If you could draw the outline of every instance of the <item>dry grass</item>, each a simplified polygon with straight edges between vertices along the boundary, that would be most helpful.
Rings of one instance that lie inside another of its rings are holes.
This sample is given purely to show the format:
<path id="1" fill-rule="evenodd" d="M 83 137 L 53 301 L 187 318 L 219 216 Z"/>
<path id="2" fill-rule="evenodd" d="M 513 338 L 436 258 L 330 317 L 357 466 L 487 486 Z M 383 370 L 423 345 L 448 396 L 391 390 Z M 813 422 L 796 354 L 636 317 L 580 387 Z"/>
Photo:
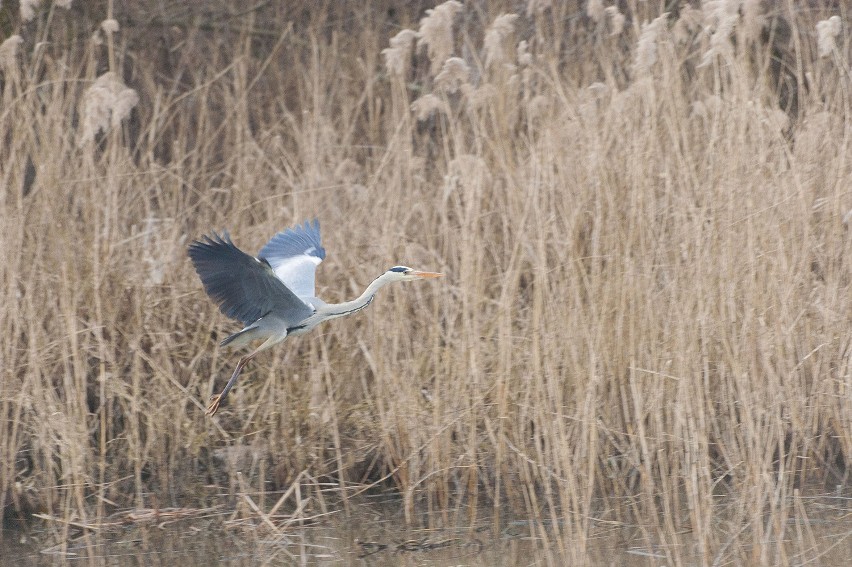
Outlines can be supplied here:
<path id="1" fill-rule="evenodd" d="M 717 31 L 728 24 L 685 8 L 660 20 L 651 1 L 625 13 L 624 28 L 586 17 L 585 5 L 530 3 L 530 13 L 492 23 L 511 7 L 473 3 L 450 13 L 452 45 L 404 43 L 387 74 L 381 52 L 402 27 L 417 29 L 423 10 L 399 7 L 291 9 L 273 6 L 226 17 L 204 12 L 114 14 L 122 30 L 90 40 L 106 13 L 49 9 L 15 30 L 23 39 L 10 65 L 3 55 L 0 162 L 0 506 L 8 516 L 34 510 L 83 522 L 104 519 L 117 507 L 211 505 L 217 502 L 201 485 L 214 484 L 237 494 L 237 470 L 259 491 L 286 490 L 296 478 L 328 479 L 346 496 L 372 482 L 397 488 L 412 522 L 418 510 L 442 510 L 447 524 L 495 512 L 554 521 L 544 536 L 581 562 L 597 520 L 638 525 L 648 545 L 688 540 L 703 560 L 780 564 L 819 555 L 801 506 L 807 487 L 845 489 L 852 444 L 851 232 L 840 220 L 852 206 L 852 131 L 847 28 L 819 58 L 816 23 L 840 12 L 828 3 L 765 14 L 763 39 L 735 16 L 731 40 Z M 217 340 L 236 329 L 204 295 L 184 251 L 189 240 L 211 229 L 229 228 L 239 246 L 256 251 L 278 229 L 317 216 L 329 255 L 319 272 L 319 295 L 332 302 L 352 298 L 378 273 L 397 262 L 450 274 L 436 284 L 402 285 L 383 291 L 370 310 L 286 343 L 253 363 L 216 420 L 204 419 L 204 404 L 230 374 L 236 357 L 217 348 Z M 86 92 L 105 71 L 115 72 L 140 99 L 130 116 L 82 140 Z M 435 54 L 462 57 L 470 72 L 456 74 L 457 89 L 437 88 Z M 417 118 L 419 97 L 439 103 Z M 2 21 L 18 21 L 5 2 Z M 683 559 L 668 546 L 670 564 Z"/>

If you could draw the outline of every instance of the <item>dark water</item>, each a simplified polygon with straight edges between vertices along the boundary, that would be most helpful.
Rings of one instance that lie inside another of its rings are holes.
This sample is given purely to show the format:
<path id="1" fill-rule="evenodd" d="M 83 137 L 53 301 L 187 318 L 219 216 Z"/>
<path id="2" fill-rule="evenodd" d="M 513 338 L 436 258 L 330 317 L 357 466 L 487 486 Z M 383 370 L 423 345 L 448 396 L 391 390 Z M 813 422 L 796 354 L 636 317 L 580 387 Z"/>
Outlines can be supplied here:
<path id="1" fill-rule="evenodd" d="M 199 565 L 360 565 L 383 566 L 411 565 L 438 566 L 560 565 L 571 563 L 557 545 L 548 526 L 522 520 L 505 521 L 501 527 L 489 520 L 454 528 L 406 527 L 399 502 L 363 502 L 350 505 L 350 513 L 329 510 L 327 514 L 301 525 L 278 520 L 269 525 L 261 517 L 217 511 L 200 511 L 195 515 L 183 517 L 166 509 L 157 514 L 136 513 L 132 519 L 126 515 L 96 530 L 69 529 L 67 538 L 61 536 L 61 523 L 36 521 L 28 534 L 20 531 L 6 530 L 0 557 L 0 566 L 35 565 L 177 565 L 184 567 Z M 594 564 L 645 565 L 647 560 L 645 552 L 630 551 L 620 535 L 594 541 L 587 555 Z M 431 523 L 447 522 L 445 516 Z"/>
<path id="2" fill-rule="evenodd" d="M 184 522 L 162 528 L 131 528 L 76 538 L 65 545 L 42 547 L 5 540 L 0 565 L 36 565 L 40 564 L 103 565 L 268 565 L 291 564 L 314 565 L 362 565 L 385 566 L 409 565 L 440 566 L 560 565 L 571 563 L 556 547 L 530 535 L 527 526 L 519 526 L 518 533 L 492 535 L 489 530 L 408 530 L 400 528 L 367 529 L 365 519 L 358 521 L 365 529 L 343 524 L 288 529 L 285 533 L 248 533 L 244 530 L 210 529 Z M 630 554 L 607 547 L 594 550 L 589 555 L 591 563 L 605 565 L 645 565 L 647 553 Z"/>
<path id="3" fill-rule="evenodd" d="M 350 503 L 349 513 L 330 509 L 302 522 L 285 517 L 267 518 L 249 511 L 168 509 L 156 511 L 135 511 L 116 516 L 91 531 L 71 526 L 65 533 L 60 522 L 35 520 L 28 533 L 7 529 L 1 546 L 0 567 L 24 565 L 161 565 L 187 567 L 197 565 L 319 565 L 415 566 L 626 565 L 712 564 L 749 564 L 753 550 L 722 546 L 715 558 L 700 558 L 695 552 L 695 539 L 690 532 L 666 537 L 663 545 L 649 529 L 594 521 L 585 541 L 557 537 L 552 525 L 519 519 L 483 520 L 454 527 L 433 527 L 453 524 L 452 515 L 444 514 L 417 518 L 425 527 L 406 527 L 400 501 L 394 498 L 364 499 Z M 791 519 L 786 540 L 774 543 L 788 550 L 780 555 L 794 564 L 848 565 L 852 552 L 852 521 L 845 501 L 817 501 L 805 523 Z"/>

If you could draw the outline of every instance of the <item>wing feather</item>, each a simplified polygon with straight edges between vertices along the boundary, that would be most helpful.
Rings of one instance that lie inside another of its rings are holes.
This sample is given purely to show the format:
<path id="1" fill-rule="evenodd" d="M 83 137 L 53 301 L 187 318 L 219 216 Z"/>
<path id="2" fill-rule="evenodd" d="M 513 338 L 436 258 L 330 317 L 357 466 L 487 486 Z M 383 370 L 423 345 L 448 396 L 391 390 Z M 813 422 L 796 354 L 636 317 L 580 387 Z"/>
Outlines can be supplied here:
<path id="1" fill-rule="evenodd" d="M 221 237 L 216 232 L 190 244 L 188 253 L 208 295 L 217 303 L 221 312 L 228 317 L 249 325 L 272 311 L 289 324 L 296 325 L 313 313 L 313 308 L 298 297 L 275 275 L 269 265 L 237 248 L 230 239 L 228 232 L 224 231 Z"/>
<path id="2" fill-rule="evenodd" d="M 306 301 L 315 296 L 315 275 L 317 267 L 325 257 L 325 251 L 321 244 L 319 221 L 315 218 L 312 222 L 306 221 L 301 225 L 286 229 L 274 235 L 259 253 L 259 257 L 267 261 L 278 279 L 298 296 Z"/>

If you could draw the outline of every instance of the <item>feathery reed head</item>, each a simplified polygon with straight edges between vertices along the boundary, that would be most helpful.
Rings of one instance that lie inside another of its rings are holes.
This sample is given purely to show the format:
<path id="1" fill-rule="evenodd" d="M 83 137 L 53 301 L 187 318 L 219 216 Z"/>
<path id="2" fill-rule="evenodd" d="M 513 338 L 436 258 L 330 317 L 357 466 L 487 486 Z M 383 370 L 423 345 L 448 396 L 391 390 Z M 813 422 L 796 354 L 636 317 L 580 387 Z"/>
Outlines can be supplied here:
<path id="1" fill-rule="evenodd" d="M 816 25 L 818 40 L 818 52 L 820 57 L 828 57 L 831 53 L 837 49 L 836 44 L 836 39 L 839 35 L 841 30 L 841 21 L 839 16 L 835 15 L 825 20 L 819 21 Z"/>
<path id="2" fill-rule="evenodd" d="M 388 73 L 400 77 L 404 76 L 407 73 L 410 62 L 412 49 L 414 42 L 417 37 L 417 32 L 409 29 L 403 29 L 389 40 L 390 47 L 383 49 L 381 52 L 385 59 L 385 66 Z"/>
<path id="3" fill-rule="evenodd" d="M 510 59 L 506 47 L 508 40 L 514 31 L 514 22 L 518 19 L 518 14 L 500 14 L 493 22 L 486 31 L 483 44 L 485 55 L 485 62 L 487 67 L 509 63 Z"/>
<path id="4" fill-rule="evenodd" d="M 455 0 L 449 0 L 431 9 L 426 11 L 426 16 L 420 20 L 420 24 L 417 43 L 418 47 L 426 47 L 431 64 L 431 73 L 434 77 L 439 73 L 444 61 L 452 54 L 454 47 L 453 25 L 454 17 L 462 8 L 462 4 Z"/>
<path id="5" fill-rule="evenodd" d="M 82 146 L 93 140 L 100 131 L 107 132 L 112 127 L 116 127 L 129 116 L 131 111 L 140 100 L 136 91 L 127 87 L 115 72 L 107 72 L 102 75 L 88 88 L 83 97 L 82 121 L 82 129 L 77 145 Z"/>

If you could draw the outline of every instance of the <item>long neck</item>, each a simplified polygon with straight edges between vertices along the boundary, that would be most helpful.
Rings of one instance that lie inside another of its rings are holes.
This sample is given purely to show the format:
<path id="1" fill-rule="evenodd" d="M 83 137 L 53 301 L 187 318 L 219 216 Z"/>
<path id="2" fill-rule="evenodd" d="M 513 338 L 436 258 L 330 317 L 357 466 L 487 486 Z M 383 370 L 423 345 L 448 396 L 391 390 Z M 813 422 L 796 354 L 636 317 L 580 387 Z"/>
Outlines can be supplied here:
<path id="1" fill-rule="evenodd" d="M 317 311 L 317 315 L 321 315 L 323 320 L 340 317 L 356 312 L 368 306 L 373 299 L 378 289 L 387 284 L 390 280 L 385 278 L 386 274 L 383 274 L 371 282 L 360 296 L 353 300 L 336 304 L 327 304 Z"/>

